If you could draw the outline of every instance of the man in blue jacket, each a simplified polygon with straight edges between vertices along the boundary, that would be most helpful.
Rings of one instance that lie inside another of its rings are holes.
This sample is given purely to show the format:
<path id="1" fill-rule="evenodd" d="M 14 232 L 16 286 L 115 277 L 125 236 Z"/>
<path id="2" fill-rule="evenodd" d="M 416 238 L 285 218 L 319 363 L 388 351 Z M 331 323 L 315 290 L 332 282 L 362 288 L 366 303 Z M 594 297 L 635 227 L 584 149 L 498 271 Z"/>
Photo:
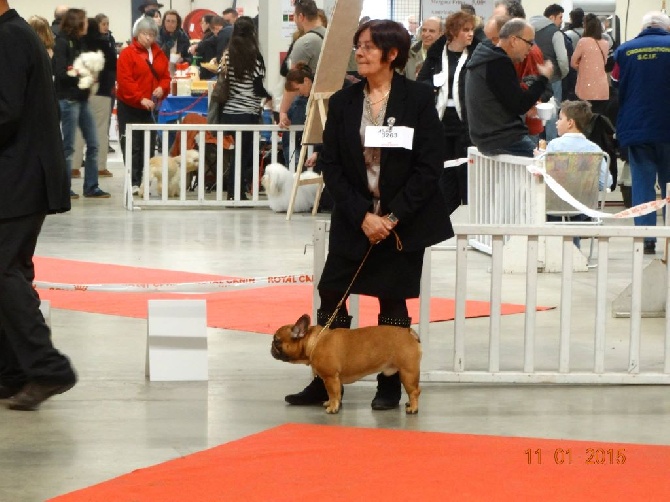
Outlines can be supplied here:
<path id="1" fill-rule="evenodd" d="M 666 197 L 666 183 L 670 182 L 670 101 L 670 26 L 670 18 L 663 12 L 649 12 L 643 16 L 642 31 L 636 38 L 623 44 L 616 50 L 614 57 L 619 66 L 619 112 L 617 122 L 617 138 L 621 146 L 628 147 L 632 181 L 632 200 L 633 206 L 656 199 L 655 185 L 657 175 L 662 195 Z M 656 212 L 635 218 L 635 225 L 650 226 L 656 225 Z M 655 238 L 647 238 L 644 245 L 645 254 L 655 254 Z"/>

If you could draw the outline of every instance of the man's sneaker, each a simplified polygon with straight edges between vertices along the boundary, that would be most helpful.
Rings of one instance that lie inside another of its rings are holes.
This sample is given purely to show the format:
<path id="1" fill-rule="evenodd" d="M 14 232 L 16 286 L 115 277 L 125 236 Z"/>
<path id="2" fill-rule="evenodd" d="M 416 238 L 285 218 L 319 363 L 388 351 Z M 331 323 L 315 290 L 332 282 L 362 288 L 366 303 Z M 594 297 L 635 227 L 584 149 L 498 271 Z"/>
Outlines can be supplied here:
<path id="1" fill-rule="evenodd" d="M 648 241 L 644 242 L 644 254 L 648 254 L 651 255 L 656 253 L 655 245 L 655 241 Z"/>
<path id="2" fill-rule="evenodd" d="M 81 173 L 80 169 L 72 169 L 71 173 L 71 177 L 74 178 L 81 178 Z"/>
<path id="3" fill-rule="evenodd" d="M 114 148 L 110 145 L 108 147 L 108 153 L 114 153 L 116 152 Z"/>
<path id="4" fill-rule="evenodd" d="M 110 198 L 110 194 L 106 192 L 105 192 L 98 187 L 96 187 L 93 191 L 86 193 L 84 193 L 84 197 L 87 198 Z"/>
<path id="5" fill-rule="evenodd" d="M 79 195 L 73 191 L 71 189 L 70 192 L 70 198 L 73 199 L 79 199 Z"/>
<path id="6" fill-rule="evenodd" d="M 101 177 L 112 177 L 113 175 L 114 174 L 107 169 L 103 169 L 98 172 L 98 176 Z"/>
<path id="7" fill-rule="evenodd" d="M 132 195 L 139 195 L 140 191 L 140 187 L 138 186 L 133 186 L 132 189 Z"/>

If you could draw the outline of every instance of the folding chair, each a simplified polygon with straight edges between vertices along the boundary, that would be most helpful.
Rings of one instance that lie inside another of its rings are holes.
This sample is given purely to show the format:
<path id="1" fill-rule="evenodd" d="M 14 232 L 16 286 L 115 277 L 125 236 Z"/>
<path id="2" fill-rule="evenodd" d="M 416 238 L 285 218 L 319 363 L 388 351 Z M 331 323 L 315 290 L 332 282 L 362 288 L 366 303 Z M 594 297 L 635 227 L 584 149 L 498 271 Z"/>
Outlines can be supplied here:
<path id="1" fill-rule="evenodd" d="M 600 210 L 604 208 L 607 186 L 600 192 L 599 188 L 599 180 L 602 162 L 605 158 L 608 168 L 610 159 L 608 153 L 574 153 L 552 152 L 544 155 L 545 170 L 553 178 L 577 200 L 591 209 Z M 570 221 L 570 218 L 583 214 L 581 212 L 562 200 L 552 190 L 547 189 L 545 194 L 546 212 L 547 216 L 556 216 L 561 218 L 561 222 L 548 222 L 554 224 L 595 225 L 603 225 L 602 218 L 595 218 L 588 221 Z M 592 260 L 595 240 L 591 238 L 588 260 L 588 266 L 592 268 Z"/>

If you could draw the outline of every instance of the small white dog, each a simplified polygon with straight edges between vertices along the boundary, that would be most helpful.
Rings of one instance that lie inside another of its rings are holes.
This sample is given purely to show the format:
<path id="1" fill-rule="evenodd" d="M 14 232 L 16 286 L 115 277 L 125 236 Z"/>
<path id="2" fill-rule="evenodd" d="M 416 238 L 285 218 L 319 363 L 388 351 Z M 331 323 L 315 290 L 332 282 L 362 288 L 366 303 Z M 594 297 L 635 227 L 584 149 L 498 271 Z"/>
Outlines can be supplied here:
<path id="1" fill-rule="evenodd" d="M 181 155 L 174 157 L 168 157 L 167 161 L 168 165 L 168 197 L 177 197 L 180 193 L 180 177 Z M 150 159 L 149 167 L 150 169 L 150 192 L 152 196 L 162 196 L 163 161 L 162 156 L 155 156 Z M 199 163 L 199 152 L 196 150 L 188 150 L 185 152 L 186 166 L 186 174 L 197 172 Z M 144 188 L 142 184 L 140 187 L 140 195 L 144 194 Z M 189 178 L 187 177 L 187 185 Z"/>
<path id="2" fill-rule="evenodd" d="M 266 166 L 261 182 L 265 189 L 271 209 L 276 212 L 285 212 L 288 210 L 289 202 L 296 174 L 289 171 L 283 164 L 273 163 Z M 303 185 L 299 186 L 294 205 L 294 212 L 308 212 L 312 210 L 319 184 L 315 183 L 313 184 Z M 302 171 L 300 180 L 317 179 L 320 175 L 311 171 Z"/>
<path id="3" fill-rule="evenodd" d="M 97 51 L 95 52 L 82 52 L 74 61 L 72 67 L 68 69 L 67 74 L 70 76 L 79 78 L 78 87 L 81 89 L 90 89 L 96 81 L 99 73 L 104 67 L 105 58 L 101 51 Z"/>

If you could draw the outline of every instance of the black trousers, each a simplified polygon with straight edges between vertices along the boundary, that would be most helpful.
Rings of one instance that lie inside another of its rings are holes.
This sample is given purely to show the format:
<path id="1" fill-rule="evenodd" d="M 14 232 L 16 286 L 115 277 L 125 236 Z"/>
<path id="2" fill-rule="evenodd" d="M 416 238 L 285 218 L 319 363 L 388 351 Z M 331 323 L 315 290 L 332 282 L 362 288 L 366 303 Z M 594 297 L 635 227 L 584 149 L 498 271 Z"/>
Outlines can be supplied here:
<path id="1" fill-rule="evenodd" d="M 39 309 L 40 299 L 32 285 L 34 278 L 33 256 L 38 237 L 46 214 L 38 213 L 31 215 L 9 219 L 0 219 L 0 383 L 9 386 L 19 386 L 29 381 L 48 383 L 69 383 L 77 379 L 69 360 L 54 348 L 51 339 L 51 333 Z"/>
<path id="2" fill-rule="evenodd" d="M 235 145 L 235 148 L 241 148 L 241 194 L 244 194 L 247 189 L 249 189 L 253 179 L 253 131 L 246 131 L 241 134 L 242 145 Z M 260 123 L 260 116 L 257 114 L 236 114 L 222 113 L 220 119 L 220 124 L 229 124 L 256 125 Z M 228 180 L 228 195 L 234 194 L 235 180 L 235 157 L 233 156 L 229 169 Z"/>
<path id="3" fill-rule="evenodd" d="M 143 123 L 148 124 L 154 122 L 150 110 L 134 108 L 126 104 L 121 101 L 117 101 L 117 116 L 119 124 L 119 138 L 124 160 L 125 163 L 127 154 L 126 149 L 126 130 L 127 124 Z M 133 140 L 131 156 L 132 162 L 132 186 L 138 186 L 142 183 L 144 148 L 144 131 L 133 131 L 132 141 Z M 156 142 L 156 131 L 150 133 L 150 158 L 154 154 Z"/>

